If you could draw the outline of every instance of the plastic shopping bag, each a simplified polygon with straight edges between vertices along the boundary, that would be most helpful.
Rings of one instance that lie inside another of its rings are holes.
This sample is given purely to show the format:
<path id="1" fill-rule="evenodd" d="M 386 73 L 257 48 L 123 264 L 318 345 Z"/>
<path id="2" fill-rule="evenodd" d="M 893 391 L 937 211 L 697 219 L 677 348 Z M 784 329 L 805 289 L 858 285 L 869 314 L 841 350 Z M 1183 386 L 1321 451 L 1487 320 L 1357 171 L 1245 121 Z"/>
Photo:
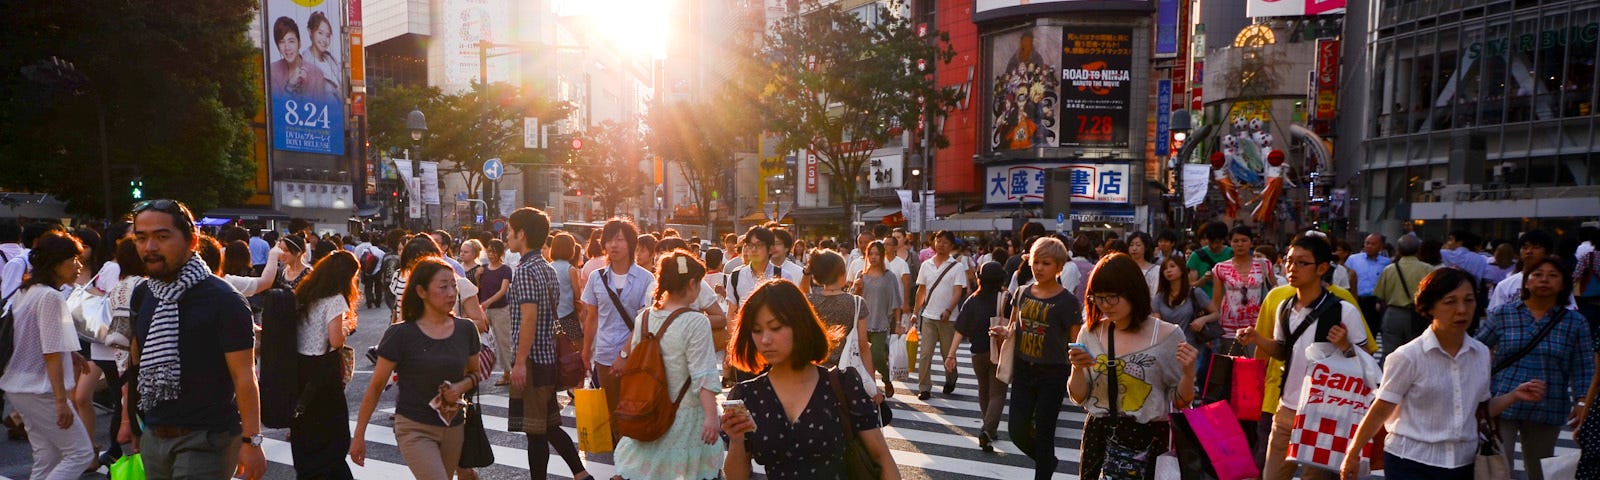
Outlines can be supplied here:
<path id="1" fill-rule="evenodd" d="M 597 388 L 584 388 L 574 390 L 574 406 L 580 449 L 590 453 L 604 453 L 613 451 L 612 435 L 607 400 L 604 390 Z"/>
<path id="2" fill-rule="evenodd" d="M 1381 370 L 1374 359 L 1364 351 L 1357 349 L 1355 356 L 1347 357 L 1331 343 L 1313 343 L 1305 349 L 1309 363 L 1301 391 L 1302 405 L 1297 409 L 1287 457 L 1302 465 L 1338 471 L 1344 461 L 1344 446 L 1353 435 L 1375 398 L 1374 391 L 1381 377 Z M 1364 464 L 1376 455 L 1382 456 L 1381 447 L 1370 444 L 1363 450 Z"/>
<path id="3" fill-rule="evenodd" d="M 109 467 L 109 476 L 111 480 L 144 480 L 146 477 L 141 454 L 134 454 L 121 457 L 114 464 Z"/>
<path id="4" fill-rule="evenodd" d="M 905 335 L 895 334 L 890 336 L 888 345 L 889 353 L 889 366 L 892 379 L 900 381 L 907 381 L 909 378 L 909 360 L 906 340 Z"/>

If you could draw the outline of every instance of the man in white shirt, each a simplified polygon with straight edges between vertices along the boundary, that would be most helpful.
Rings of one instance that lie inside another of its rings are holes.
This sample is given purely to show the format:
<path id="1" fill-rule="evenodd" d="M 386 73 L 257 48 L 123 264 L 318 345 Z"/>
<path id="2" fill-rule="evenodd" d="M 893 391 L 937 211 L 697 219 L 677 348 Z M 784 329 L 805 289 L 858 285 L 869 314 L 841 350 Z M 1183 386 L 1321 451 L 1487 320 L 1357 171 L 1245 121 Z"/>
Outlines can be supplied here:
<path id="1" fill-rule="evenodd" d="M 934 256 L 923 263 L 917 278 L 918 291 L 913 309 L 920 321 L 919 332 L 919 355 L 918 398 L 924 400 L 930 399 L 931 379 L 931 360 L 935 351 L 944 352 L 951 351 L 954 332 L 954 322 L 956 310 L 964 296 L 967 279 L 965 263 L 950 255 L 956 243 L 954 234 L 947 231 L 939 231 L 934 234 Z M 957 370 L 945 371 L 945 382 L 943 391 L 946 395 L 953 393 L 957 377 Z"/>
<path id="2" fill-rule="evenodd" d="M 805 268 L 791 259 L 790 253 L 795 240 L 792 234 L 782 227 L 775 228 L 769 227 L 774 236 L 775 241 L 771 246 L 769 262 L 779 265 L 782 269 L 783 277 L 793 279 L 803 292 L 809 292 L 810 288 L 809 275 L 805 272 Z"/>
<path id="3" fill-rule="evenodd" d="M 744 257 L 748 262 L 729 273 L 725 279 L 724 290 L 731 307 L 730 311 L 737 312 L 745 299 L 760 285 L 769 280 L 781 278 L 799 283 L 799 275 L 791 276 L 788 271 L 770 262 L 773 243 L 777 243 L 773 232 L 765 227 L 752 226 L 744 236 L 742 248 Z"/>
<path id="4" fill-rule="evenodd" d="M 1333 255 L 1331 246 L 1322 238 L 1304 235 L 1294 240 L 1288 251 L 1288 281 L 1297 293 L 1283 304 L 1288 315 L 1281 317 L 1273 332 L 1256 332 L 1253 326 L 1238 330 L 1237 338 L 1242 343 L 1256 345 L 1258 353 L 1287 361 L 1280 406 L 1272 418 L 1272 426 L 1262 478 L 1277 479 L 1292 479 L 1300 466 L 1285 459 L 1295 416 L 1302 403 L 1300 396 L 1303 381 L 1310 363 L 1304 351 L 1313 343 L 1330 343 L 1348 356 L 1366 354 L 1355 350 L 1368 342 L 1359 306 L 1343 301 L 1324 288 L 1322 278 L 1328 271 Z M 1339 473 L 1310 468 L 1299 472 L 1305 480 L 1336 480 Z"/>
<path id="5" fill-rule="evenodd" d="M 1556 237 L 1543 230 L 1533 230 L 1523 234 L 1519 240 L 1519 265 L 1525 266 L 1536 265 L 1541 262 L 1555 250 Z M 1519 271 L 1509 275 L 1495 286 L 1489 296 L 1486 312 L 1499 306 L 1521 300 L 1525 271 Z M 1578 310 L 1575 300 L 1570 294 L 1567 306 L 1568 310 Z"/>
<path id="6" fill-rule="evenodd" d="M 846 279 L 853 282 L 865 268 L 865 257 L 868 246 L 876 239 L 870 230 L 864 230 L 857 236 L 856 243 L 856 249 L 849 255 L 847 267 Z"/>

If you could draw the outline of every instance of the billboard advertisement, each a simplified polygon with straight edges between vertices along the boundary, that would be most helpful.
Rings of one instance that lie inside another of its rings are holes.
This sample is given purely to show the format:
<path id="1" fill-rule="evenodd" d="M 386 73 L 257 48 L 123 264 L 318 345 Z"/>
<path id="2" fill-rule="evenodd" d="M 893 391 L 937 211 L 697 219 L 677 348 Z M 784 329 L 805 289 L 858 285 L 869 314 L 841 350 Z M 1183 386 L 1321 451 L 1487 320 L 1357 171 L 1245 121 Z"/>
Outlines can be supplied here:
<path id="1" fill-rule="evenodd" d="M 993 76 L 991 88 L 989 148 L 994 151 L 1023 150 L 1039 147 L 1055 147 L 1059 145 L 1059 131 L 1058 110 L 1060 80 L 1056 73 L 1060 57 L 1054 54 L 1060 49 L 1059 27 L 1035 27 L 990 37 L 990 71 Z"/>
<path id="2" fill-rule="evenodd" d="M 987 167 L 985 203 L 989 205 L 1027 203 L 1039 203 L 1043 201 L 1046 180 L 1045 170 L 1060 168 L 1069 169 L 1071 196 L 1073 204 L 1112 204 L 1129 202 L 1136 181 L 1131 175 L 1131 166 L 1126 163 L 1029 163 L 1023 164 Z"/>
<path id="3" fill-rule="evenodd" d="M 1347 4 L 1347 0 L 1248 0 L 1246 11 L 1247 17 L 1275 17 L 1344 14 Z"/>
<path id="4" fill-rule="evenodd" d="M 447 93 L 458 93 L 470 90 L 472 83 L 480 81 L 480 42 L 512 43 L 512 12 L 509 0 L 453 0 L 442 3 L 442 16 L 438 22 L 443 31 L 436 36 L 444 51 L 444 84 L 441 88 Z M 490 59 L 487 71 L 488 82 L 514 82 L 513 73 L 517 56 L 504 56 Z"/>
<path id="5" fill-rule="evenodd" d="M 1317 39 L 1315 44 L 1317 53 L 1315 76 L 1315 120 L 1330 120 L 1334 118 L 1337 112 L 1337 94 L 1339 75 L 1340 40 L 1331 38 Z"/>
<path id="6" fill-rule="evenodd" d="M 345 49 L 336 41 L 345 19 L 337 0 L 266 0 L 264 16 L 267 22 L 268 57 L 267 77 L 274 149 L 332 155 L 344 155 L 344 134 L 346 114 L 344 108 Z"/>
<path id="7" fill-rule="evenodd" d="M 1074 28 L 1064 32 L 1061 44 L 1061 58 L 1060 99 L 1063 122 L 1059 147 L 1111 148 L 1128 148 L 1130 135 L 1129 120 L 1132 95 L 1132 66 L 1133 60 L 1132 31 L 1124 28 Z"/>

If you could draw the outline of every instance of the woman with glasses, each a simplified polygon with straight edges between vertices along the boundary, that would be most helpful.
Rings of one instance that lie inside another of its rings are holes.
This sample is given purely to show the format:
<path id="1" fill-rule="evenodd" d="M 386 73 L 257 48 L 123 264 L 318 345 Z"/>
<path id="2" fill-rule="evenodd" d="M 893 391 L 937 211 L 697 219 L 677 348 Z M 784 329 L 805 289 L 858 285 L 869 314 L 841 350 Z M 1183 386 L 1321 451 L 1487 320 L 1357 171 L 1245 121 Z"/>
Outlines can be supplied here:
<path id="1" fill-rule="evenodd" d="M 1240 329 L 1254 326 L 1266 291 L 1270 290 L 1274 284 L 1271 262 L 1254 258 L 1253 243 L 1253 232 L 1248 226 L 1239 225 L 1229 232 L 1228 239 L 1233 255 L 1230 260 L 1217 263 L 1212 269 L 1212 308 L 1219 313 L 1223 334 L 1217 351 L 1226 354 L 1240 353 L 1249 354 L 1252 347 L 1238 343 L 1235 333 Z M 1235 349 L 1243 346 L 1243 350 Z"/>
<path id="2" fill-rule="evenodd" d="M 1034 241 L 1029 258 L 1036 283 L 1017 288 L 1011 302 L 1013 306 L 1009 325 L 990 327 L 990 334 L 1003 339 L 1014 336 L 1010 343 L 1014 360 L 1011 375 L 1012 387 L 1008 430 L 1014 443 L 1035 462 L 1035 479 L 1050 479 L 1059 463 L 1055 451 L 1055 432 L 1069 374 L 1068 345 L 1076 340 L 1082 319 L 1077 298 L 1057 281 L 1062 267 L 1070 261 L 1066 247 L 1058 239 L 1047 237 Z"/>
<path id="3" fill-rule="evenodd" d="M 60 289 L 70 284 L 80 273 L 79 255 L 84 251 L 76 238 L 54 231 L 35 240 L 29 255 L 31 273 L 9 300 L 15 323 L 15 349 L 0 380 L 7 401 L 23 418 L 34 458 L 30 478 L 45 480 L 78 479 L 95 462 L 95 452 L 87 429 L 72 404 L 71 393 L 75 385 L 75 360 L 82 361 L 75 354 L 80 348 L 76 330 Z"/>
<path id="4" fill-rule="evenodd" d="M 1193 399 L 1196 350 L 1184 341 L 1185 337 L 1178 326 L 1152 317 L 1151 295 L 1136 262 L 1126 254 L 1116 253 L 1101 260 L 1090 275 L 1086 286 L 1085 329 L 1079 339 L 1084 348 L 1072 348 L 1069 352 L 1073 371 L 1067 388 L 1074 403 L 1084 407 L 1088 415 L 1085 422 L 1079 478 L 1100 478 L 1102 472 L 1135 473 L 1146 479 L 1154 478 L 1156 457 L 1168 450 L 1168 413 L 1174 409 L 1187 407 Z"/>

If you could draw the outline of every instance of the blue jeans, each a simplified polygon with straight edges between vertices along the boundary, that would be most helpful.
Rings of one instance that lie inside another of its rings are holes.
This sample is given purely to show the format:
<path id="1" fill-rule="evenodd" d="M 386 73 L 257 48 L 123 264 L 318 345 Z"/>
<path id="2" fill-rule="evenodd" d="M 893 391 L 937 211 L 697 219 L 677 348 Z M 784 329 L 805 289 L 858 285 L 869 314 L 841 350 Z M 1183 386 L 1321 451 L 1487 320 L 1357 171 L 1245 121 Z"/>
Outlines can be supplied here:
<path id="1" fill-rule="evenodd" d="M 1386 479 L 1395 480 L 1474 480 L 1474 468 L 1471 464 L 1462 467 L 1451 469 L 1427 465 L 1400 457 L 1385 451 L 1384 456 L 1384 471 Z"/>
<path id="2" fill-rule="evenodd" d="M 1067 389 L 1066 384 L 1070 371 L 1070 364 L 1052 365 L 1036 364 L 1017 358 L 1012 376 L 1008 430 L 1015 445 L 1036 463 L 1034 479 L 1049 480 L 1057 469 L 1058 461 L 1054 450 L 1057 421 Z"/>

